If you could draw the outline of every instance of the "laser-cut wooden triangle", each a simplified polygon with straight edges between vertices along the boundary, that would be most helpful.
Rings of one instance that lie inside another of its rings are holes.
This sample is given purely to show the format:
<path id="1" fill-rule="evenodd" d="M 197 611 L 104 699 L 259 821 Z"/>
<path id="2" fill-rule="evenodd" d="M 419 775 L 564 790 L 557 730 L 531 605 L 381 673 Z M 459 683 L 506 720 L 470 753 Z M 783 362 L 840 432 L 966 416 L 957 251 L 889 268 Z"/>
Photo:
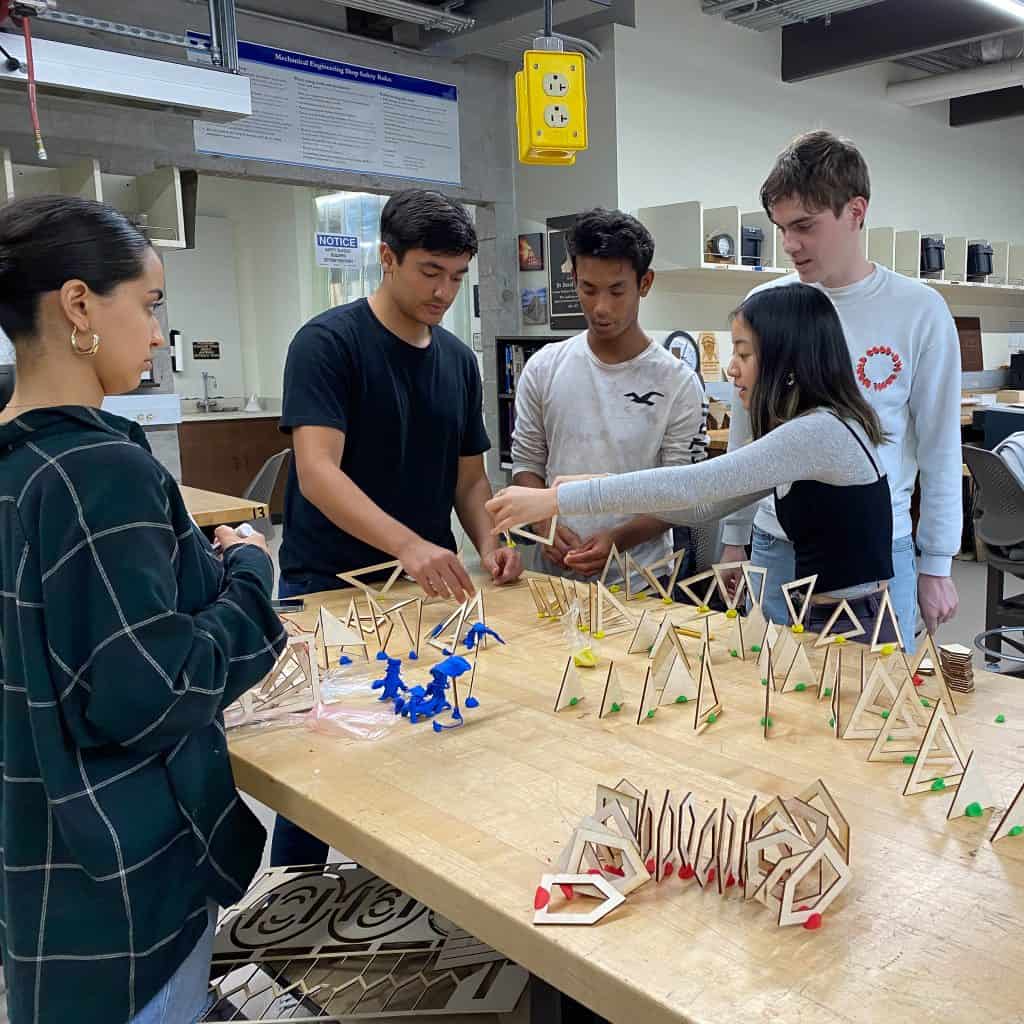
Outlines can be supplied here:
<path id="1" fill-rule="evenodd" d="M 805 645 L 797 643 L 784 678 L 781 693 L 792 692 L 802 682 L 807 690 L 811 689 L 814 683 L 815 673 L 808 658 Z"/>
<path id="2" fill-rule="evenodd" d="M 350 586 L 358 588 L 366 594 L 378 601 L 388 593 L 391 588 L 404 571 L 399 560 L 393 560 L 367 567 L 337 574 L 337 577 Z M 364 581 L 362 577 L 373 574 L 382 573 L 391 569 L 390 575 L 382 585 L 371 584 Z"/>
<path id="3" fill-rule="evenodd" d="M 527 583 L 537 611 L 538 618 L 545 619 L 558 617 L 557 611 L 552 605 L 551 601 L 545 593 L 542 583 L 532 577 L 527 577 Z"/>
<path id="4" fill-rule="evenodd" d="M 842 671 L 842 644 L 830 644 L 826 650 L 818 685 L 817 698 L 819 702 L 826 697 L 831 697 L 831 692 L 826 694 L 826 690 L 834 690 L 838 679 L 841 679 Z"/>
<path id="5" fill-rule="evenodd" d="M 625 705 L 622 690 L 615 663 L 611 662 L 606 673 L 599 714 L 599 718 L 617 714 L 622 710 Z"/>
<path id="6" fill-rule="evenodd" d="M 469 616 L 470 604 L 481 597 L 479 591 L 474 599 L 465 601 L 438 627 L 431 631 L 427 639 L 428 645 L 440 651 L 448 650 L 454 653 L 458 653 L 459 648 L 464 639 L 470 625 Z"/>
<path id="7" fill-rule="evenodd" d="M 371 596 L 367 595 L 369 612 L 365 615 L 361 613 L 355 597 L 350 600 L 343 624 L 354 631 L 358 630 L 360 634 L 365 636 L 376 633 L 386 622 L 383 612 Z"/>
<path id="8" fill-rule="evenodd" d="M 623 903 L 626 898 L 612 886 L 609 881 L 599 874 L 565 874 L 543 874 L 535 896 L 533 924 L 538 925 L 563 924 L 589 926 L 597 923 Z M 554 912 L 549 909 L 552 887 L 568 887 L 578 896 L 586 895 L 588 889 L 596 889 L 603 897 L 603 901 L 588 913 L 566 912 Z"/>
<path id="9" fill-rule="evenodd" d="M 718 594 L 728 610 L 737 610 L 745 594 L 747 585 L 745 575 L 741 572 L 745 563 L 738 562 L 716 564 L 712 566 L 712 571 L 715 575 Z M 740 576 L 734 593 L 730 594 L 724 578 L 725 573 L 740 569 Z"/>
<path id="10" fill-rule="evenodd" d="M 652 667 L 648 666 L 646 672 L 636 720 L 636 724 L 640 725 L 653 718 L 657 709 L 658 699 L 658 691 L 653 678 Z"/>
<path id="11" fill-rule="evenodd" d="M 540 535 L 530 531 L 525 528 L 527 524 L 512 528 L 506 532 L 516 536 L 526 539 L 545 546 L 553 545 L 557 529 L 558 516 L 556 515 L 551 518 L 549 526 L 549 531 L 547 535 Z"/>
<path id="12" fill-rule="evenodd" d="M 666 604 L 675 603 L 674 594 L 676 584 L 687 555 L 687 548 L 681 548 L 666 557 L 642 567 L 641 571 L 648 583 Z M 657 571 L 662 568 L 666 569 L 667 584 L 662 584 Z"/>
<path id="13" fill-rule="evenodd" d="M 626 569 L 624 556 L 619 551 L 615 544 L 613 543 L 601 574 L 599 580 L 602 585 L 608 586 L 608 578 L 610 571 L 613 566 L 618 568 L 620 577 L 624 581 L 626 577 Z"/>
<path id="14" fill-rule="evenodd" d="M 464 648 L 465 641 L 470 629 L 478 623 L 486 625 L 486 617 L 483 591 L 478 589 L 475 595 L 465 602 L 465 612 L 461 628 L 453 634 L 452 638 L 455 642 L 450 648 L 457 653 L 460 648 Z M 486 634 L 476 641 L 476 645 L 482 646 L 487 649 L 490 639 Z"/>
<path id="15" fill-rule="evenodd" d="M 677 838 L 676 851 L 680 864 L 681 877 L 683 868 L 691 867 L 690 853 L 691 845 L 693 841 L 696 824 L 693 796 L 691 791 L 679 802 L 676 813 L 676 822 Z"/>
<path id="16" fill-rule="evenodd" d="M 782 904 L 785 880 L 801 865 L 808 854 L 804 850 L 782 858 L 774 864 L 771 870 L 763 879 L 754 894 L 754 899 L 777 913 Z"/>
<path id="17" fill-rule="evenodd" d="M 875 740 L 879 729 L 885 724 L 895 725 L 895 722 L 888 723 L 889 713 L 899 694 L 899 690 L 885 669 L 883 662 L 879 660 L 875 665 L 860 696 L 843 733 L 843 740 L 860 739 Z M 913 720 L 907 720 L 902 723 L 911 729 L 914 725 Z"/>
<path id="18" fill-rule="evenodd" d="M 712 723 L 711 718 L 717 719 L 722 714 L 722 707 L 714 683 L 709 658 L 701 661 L 698 683 L 694 722 L 694 730 L 699 735 Z"/>
<path id="19" fill-rule="evenodd" d="M 741 892 L 745 890 L 747 866 L 746 855 L 746 848 L 752 837 L 753 818 L 756 812 L 757 798 L 756 793 L 751 798 L 741 824 L 739 840 L 737 852 L 739 869 L 738 878 Z"/>
<path id="20" fill-rule="evenodd" d="M 804 924 L 813 913 L 823 914 L 845 889 L 851 880 L 852 874 L 847 862 L 829 839 L 825 836 L 807 855 L 786 880 L 779 909 L 778 923 L 780 927 Z M 823 861 L 828 863 L 835 877 L 819 896 L 807 903 L 807 897 L 796 898 L 799 883 Z M 798 902 L 807 909 L 794 909 L 794 902 Z"/>
<path id="21" fill-rule="evenodd" d="M 945 786 L 958 784 L 966 766 L 967 754 L 962 745 L 953 722 L 941 700 L 936 705 L 903 792 L 904 797 L 931 790 L 934 782 L 941 778 Z M 950 751 L 954 757 L 951 764 L 948 755 Z"/>
<path id="22" fill-rule="evenodd" d="M 941 661 L 932 635 L 926 632 L 925 637 L 915 654 L 907 659 L 908 672 L 912 678 L 918 676 L 927 686 L 923 685 L 918 689 L 937 699 L 941 699 L 946 702 L 948 710 L 955 716 L 958 712 L 951 691 L 941 670 Z M 930 678 L 921 676 L 921 667 L 926 658 L 931 660 L 933 667 L 933 672 Z M 933 688 L 937 690 L 937 695 L 931 692 Z"/>
<path id="23" fill-rule="evenodd" d="M 788 667 L 796 653 L 798 642 L 796 635 L 788 628 L 779 628 L 778 637 L 772 648 L 776 674 L 778 678 L 784 680 Z"/>
<path id="24" fill-rule="evenodd" d="M 580 827 L 575 830 L 572 838 L 568 858 L 568 870 L 578 870 L 583 863 L 589 847 L 596 854 L 602 851 L 615 851 L 618 855 L 618 865 L 624 873 L 607 879 L 613 888 L 624 896 L 628 896 L 652 877 L 641 856 L 639 848 L 632 837 L 620 836 L 610 830 Z M 601 867 L 601 857 L 597 856 L 598 866 Z"/>
<path id="25" fill-rule="evenodd" d="M 702 890 L 714 882 L 714 877 L 708 878 L 710 870 L 714 867 L 718 849 L 719 807 L 714 807 L 703 824 L 697 836 L 696 844 L 691 853 L 691 863 L 694 868 L 696 881 Z"/>
<path id="26" fill-rule="evenodd" d="M 713 570 L 709 569 L 678 583 L 679 587 L 696 607 L 697 614 L 705 615 L 711 613 L 710 602 L 718 586 L 718 581 Z M 698 592 L 693 589 L 696 584 L 705 582 L 709 583 L 702 591 Z"/>
<path id="27" fill-rule="evenodd" d="M 359 632 L 347 626 L 336 616 L 325 607 L 321 606 L 315 631 L 318 663 L 324 669 L 329 667 L 330 660 L 329 649 L 336 649 L 343 655 L 348 648 L 360 648 L 364 658 L 368 658 L 368 645 L 360 628 Z M 321 650 L 324 657 L 321 663 Z"/>
<path id="28" fill-rule="evenodd" d="M 748 638 L 745 634 L 745 620 L 736 609 L 731 609 L 726 612 L 726 644 L 731 657 L 734 651 L 739 660 L 745 662 L 747 657 Z"/>
<path id="29" fill-rule="evenodd" d="M 628 654 L 650 654 L 666 616 L 664 616 L 660 622 L 649 609 L 645 609 L 642 613 L 632 638 L 628 646 Z"/>
<path id="30" fill-rule="evenodd" d="M 764 713 L 762 719 L 763 739 L 767 740 L 769 737 L 769 730 L 771 722 L 771 713 L 770 709 L 771 695 L 774 691 L 773 678 L 773 661 L 771 652 L 769 648 L 767 662 L 767 683 L 764 687 L 765 693 Z"/>
<path id="31" fill-rule="evenodd" d="M 658 701 L 659 705 L 685 704 L 697 698 L 697 686 L 693 679 L 688 666 L 684 658 L 677 655 L 672 658 L 667 678 Z"/>
<path id="32" fill-rule="evenodd" d="M 626 602 L 647 596 L 649 585 L 642 568 L 630 554 L 626 553 L 624 557 L 625 568 L 624 585 L 624 594 Z M 642 582 L 637 582 L 638 576 Z"/>
<path id="33" fill-rule="evenodd" d="M 555 704 L 553 709 L 556 713 L 570 706 L 577 706 L 586 697 L 586 685 L 575 664 L 571 655 L 566 662 L 557 694 Z"/>
<path id="34" fill-rule="evenodd" d="M 676 843 L 675 809 L 673 795 L 668 789 L 664 796 L 656 828 L 656 837 L 654 859 L 654 872 L 652 872 L 656 882 L 660 883 L 666 877 L 670 877 L 674 872 L 674 854 Z M 646 866 L 650 873 L 651 866 L 649 862 Z"/>
<path id="35" fill-rule="evenodd" d="M 798 795 L 798 799 L 810 806 L 819 808 L 828 816 L 828 832 L 833 844 L 848 864 L 850 859 L 851 829 L 848 821 L 823 780 L 819 778 Z"/>
<path id="36" fill-rule="evenodd" d="M 742 636 L 749 653 L 755 653 L 752 646 L 761 644 L 769 625 L 765 618 L 759 605 L 753 604 L 747 614 L 742 617 Z"/>
<path id="37" fill-rule="evenodd" d="M 602 584 L 598 583 L 596 587 L 596 602 L 594 635 L 598 637 L 613 635 L 635 629 L 635 620 L 632 615 L 618 599 Z"/>
<path id="38" fill-rule="evenodd" d="M 767 577 L 767 569 L 746 562 L 741 564 L 741 570 L 743 575 L 747 593 L 750 598 L 752 606 L 762 611 Z"/>
<path id="39" fill-rule="evenodd" d="M 967 815 L 967 809 L 976 803 L 982 810 L 995 807 L 996 803 L 994 795 L 975 756 L 976 750 L 971 750 L 964 768 L 964 772 L 947 813 L 947 820 Z"/>
<path id="40" fill-rule="evenodd" d="M 871 636 L 870 651 L 876 654 L 892 641 L 884 643 L 879 643 L 878 637 L 886 621 L 890 623 L 895 632 L 896 640 L 896 646 L 901 650 L 905 650 L 905 645 L 903 641 L 897 617 L 891 601 L 891 596 L 887 587 L 883 592 L 881 602 L 874 623 Z"/>
<path id="41" fill-rule="evenodd" d="M 759 677 L 763 680 L 767 678 L 769 687 L 774 690 L 778 689 L 775 673 L 776 657 L 775 652 L 779 634 L 773 623 L 769 622 L 761 642 L 757 665 Z"/>
<path id="42" fill-rule="evenodd" d="M 616 787 L 609 787 L 599 784 L 597 788 L 596 797 L 595 816 L 601 821 L 605 815 L 606 809 L 611 805 L 617 805 L 622 812 L 629 827 L 630 833 L 636 841 L 639 824 L 640 810 L 642 794 L 624 778 Z"/>
<path id="43" fill-rule="evenodd" d="M 650 652 L 650 657 L 652 664 L 654 681 L 659 690 L 665 686 L 673 658 L 680 657 L 690 668 L 690 664 L 680 638 L 670 618 L 666 616 L 661 625 Z"/>
<path id="44" fill-rule="evenodd" d="M 1018 827 L 1024 830 L 1024 784 L 1022 784 L 997 825 L 990 839 L 991 843 L 1010 837 L 1013 829 Z M 1023 832 L 1019 832 L 1014 835 L 1019 836 Z"/>
<path id="45" fill-rule="evenodd" d="M 868 762 L 902 761 L 906 756 L 915 755 L 927 730 L 930 718 L 929 712 L 923 707 L 912 681 L 909 677 L 901 685 L 887 720 L 883 721 L 868 757 Z M 910 728 L 905 724 L 908 718 L 916 724 Z"/>
<path id="46" fill-rule="evenodd" d="M 866 630 L 852 609 L 847 600 L 843 599 L 836 607 L 814 644 L 815 648 L 819 648 L 834 643 L 840 638 L 845 641 L 865 635 Z"/>
<path id="47" fill-rule="evenodd" d="M 812 847 L 819 841 L 827 835 L 829 820 L 827 813 L 821 809 L 810 804 L 797 797 L 782 797 L 782 803 L 801 834 Z"/>
<path id="48" fill-rule="evenodd" d="M 418 656 L 419 652 L 422 630 L 422 614 L 423 602 L 421 598 L 411 598 L 399 602 L 384 611 L 385 616 L 393 623 L 396 630 L 400 624 L 409 643 L 409 650 Z M 390 639 L 394 639 L 393 632 Z"/>
<path id="49" fill-rule="evenodd" d="M 744 895 L 745 900 L 757 899 L 767 905 L 769 899 L 779 900 L 781 896 L 772 896 L 773 890 L 783 873 L 787 870 L 786 861 L 790 858 L 799 857 L 809 852 L 809 846 L 794 828 L 771 828 L 762 834 L 756 834 L 746 843 L 745 854 L 746 865 Z M 772 852 L 778 853 L 774 860 L 768 855 Z M 792 865 L 799 863 L 797 858 Z"/>
<path id="50" fill-rule="evenodd" d="M 842 675 L 841 654 L 836 677 L 832 688 L 830 725 L 835 738 L 839 740 L 841 732 L 841 724 L 840 720 L 841 710 L 841 697 Z"/>
<path id="51" fill-rule="evenodd" d="M 743 847 L 739 834 L 736 814 L 729 805 L 728 800 L 723 798 L 719 818 L 719 827 L 715 861 L 715 878 L 719 896 L 724 895 L 727 889 L 736 884 L 739 876 L 738 851 Z"/>
<path id="52" fill-rule="evenodd" d="M 752 833 L 753 838 L 783 829 L 799 834 L 799 829 L 779 796 L 776 796 L 755 812 L 752 822 Z"/>
<path id="53" fill-rule="evenodd" d="M 373 636 L 376 641 L 378 651 L 386 652 L 388 644 L 394 630 L 394 623 L 384 614 L 383 610 L 374 597 L 366 592 L 364 595 L 368 610 L 367 615 L 362 617 L 362 621 L 371 623 L 369 627 L 365 629 L 366 634 Z"/>
<path id="54" fill-rule="evenodd" d="M 817 581 L 819 575 L 816 574 L 781 585 L 781 589 L 790 617 L 790 626 L 802 626 L 807 613 L 811 605 L 811 601 Z M 806 587 L 807 589 L 798 612 L 794 604 L 794 593 Z"/>

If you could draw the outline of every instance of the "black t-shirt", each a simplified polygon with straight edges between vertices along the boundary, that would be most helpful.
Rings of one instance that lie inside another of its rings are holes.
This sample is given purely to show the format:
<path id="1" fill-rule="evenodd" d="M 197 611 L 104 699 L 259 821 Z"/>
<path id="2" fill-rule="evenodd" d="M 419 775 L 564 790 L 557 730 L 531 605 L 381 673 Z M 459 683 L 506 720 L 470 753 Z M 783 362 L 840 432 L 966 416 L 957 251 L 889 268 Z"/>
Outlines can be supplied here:
<path id="1" fill-rule="evenodd" d="M 300 330 L 289 348 L 285 371 L 281 430 L 286 433 L 299 426 L 323 426 L 346 433 L 341 469 L 384 511 L 430 542 L 455 550 L 451 521 L 460 457 L 482 454 L 491 446 L 483 423 L 481 382 L 475 354 L 449 331 L 434 327 L 430 344 L 422 349 L 414 348 L 383 327 L 364 298 L 315 317 Z M 286 488 L 284 534 L 280 554 L 281 574 L 292 582 L 313 573 L 329 576 L 390 560 L 393 556 L 375 549 L 338 528 L 301 494 L 294 459 Z"/>

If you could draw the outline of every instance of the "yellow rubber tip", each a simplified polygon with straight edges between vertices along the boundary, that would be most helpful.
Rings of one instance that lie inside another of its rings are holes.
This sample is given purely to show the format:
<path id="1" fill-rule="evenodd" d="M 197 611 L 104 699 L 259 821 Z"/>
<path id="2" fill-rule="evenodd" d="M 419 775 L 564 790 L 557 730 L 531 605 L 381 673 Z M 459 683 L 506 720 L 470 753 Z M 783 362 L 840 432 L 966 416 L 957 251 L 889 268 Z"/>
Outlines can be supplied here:
<path id="1" fill-rule="evenodd" d="M 596 666 L 598 659 L 591 648 L 586 648 L 574 655 L 574 664 L 578 667 L 586 667 L 591 668 Z"/>
<path id="2" fill-rule="evenodd" d="M 834 639 L 834 644 L 841 645 L 847 643 L 847 638 L 843 636 L 839 636 Z"/>
<path id="3" fill-rule="evenodd" d="M 703 614 L 709 613 L 711 610 L 708 605 L 701 605 L 698 609 L 699 612 Z"/>
<path id="4" fill-rule="evenodd" d="M 802 634 L 804 631 L 804 626 L 800 624 L 796 624 L 791 627 L 792 632 L 795 634 Z"/>
<path id="5" fill-rule="evenodd" d="M 893 654 L 896 650 L 896 645 L 892 643 L 887 643 L 882 646 L 880 653 L 884 656 L 888 656 Z"/>
<path id="6" fill-rule="evenodd" d="M 734 619 L 738 617 L 738 611 L 735 609 L 729 609 L 726 613 L 726 617 L 730 619 Z"/>

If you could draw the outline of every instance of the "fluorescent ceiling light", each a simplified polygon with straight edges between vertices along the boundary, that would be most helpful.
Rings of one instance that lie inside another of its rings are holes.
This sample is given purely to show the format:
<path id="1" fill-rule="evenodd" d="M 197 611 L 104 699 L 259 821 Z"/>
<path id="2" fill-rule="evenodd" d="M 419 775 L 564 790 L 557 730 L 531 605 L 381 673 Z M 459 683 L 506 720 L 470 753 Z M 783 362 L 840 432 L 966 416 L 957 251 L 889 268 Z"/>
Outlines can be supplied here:
<path id="1" fill-rule="evenodd" d="M 439 29 L 453 34 L 472 28 L 476 20 L 467 16 L 452 13 L 446 6 L 434 7 L 409 0 L 326 0 L 326 2 L 343 7 L 348 7 L 420 25 L 430 29 Z"/>
<path id="2" fill-rule="evenodd" d="M 1018 17 L 1024 20 L 1024 5 L 1016 0 L 985 0 L 990 6 L 997 7 L 1005 12 Z"/>

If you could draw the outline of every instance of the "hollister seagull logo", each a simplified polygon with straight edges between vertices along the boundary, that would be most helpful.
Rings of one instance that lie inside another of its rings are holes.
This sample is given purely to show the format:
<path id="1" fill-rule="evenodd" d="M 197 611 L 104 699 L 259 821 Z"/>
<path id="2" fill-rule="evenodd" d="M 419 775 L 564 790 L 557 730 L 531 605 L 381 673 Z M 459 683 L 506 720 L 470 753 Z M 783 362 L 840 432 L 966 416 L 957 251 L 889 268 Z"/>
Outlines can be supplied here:
<path id="1" fill-rule="evenodd" d="M 856 375 L 858 380 L 865 389 L 880 392 L 891 386 L 897 379 L 903 368 L 900 354 L 888 346 L 877 346 L 868 349 L 859 359 L 856 366 Z"/>
<path id="2" fill-rule="evenodd" d="M 655 391 L 650 391 L 641 396 L 635 392 L 626 393 L 624 397 L 630 398 L 634 404 L 644 405 L 653 407 L 655 404 L 651 399 L 655 396 L 664 397 L 663 393 Z"/>

